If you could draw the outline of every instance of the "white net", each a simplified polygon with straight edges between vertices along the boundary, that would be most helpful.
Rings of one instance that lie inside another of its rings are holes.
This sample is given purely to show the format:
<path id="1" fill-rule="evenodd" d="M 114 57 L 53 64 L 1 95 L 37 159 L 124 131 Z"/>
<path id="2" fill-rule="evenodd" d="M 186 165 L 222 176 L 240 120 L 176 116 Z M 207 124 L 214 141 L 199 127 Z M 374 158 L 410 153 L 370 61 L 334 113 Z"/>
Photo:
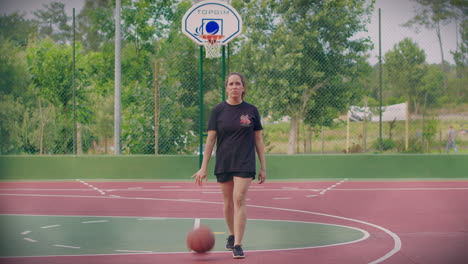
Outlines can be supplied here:
<path id="1" fill-rule="evenodd" d="M 221 49 L 221 45 L 218 43 L 211 44 L 209 43 L 205 45 L 204 44 L 205 50 L 205 57 L 208 58 L 220 58 L 222 55 Z"/>

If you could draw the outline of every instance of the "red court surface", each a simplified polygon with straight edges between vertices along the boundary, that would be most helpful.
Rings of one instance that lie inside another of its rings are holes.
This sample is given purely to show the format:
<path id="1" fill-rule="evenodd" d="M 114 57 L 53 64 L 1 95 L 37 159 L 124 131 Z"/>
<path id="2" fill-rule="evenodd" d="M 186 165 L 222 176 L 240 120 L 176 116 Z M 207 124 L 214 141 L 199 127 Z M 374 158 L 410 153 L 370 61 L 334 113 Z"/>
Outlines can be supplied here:
<path id="1" fill-rule="evenodd" d="M 243 245 L 247 257 L 242 260 L 234 260 L 229 252 L 214 252 L 202 255 L 187 252 L 171 253 L 84 255 L 51 256 L 7 257 L 0 258 L 0 263 L 47 263 L 98 264 L 143 263 L 240 263 L 246 264 L 261 263 L 275 264 L 284 263 L 306 264 L 339 263 L 359 264 L 364 263 L 411 264 L 468 264 L 468 181 L 351 181 L 344 179 L 333 181 L 280 182 L 267 182 L 261 185 L 254 183 L 249 190 L 248 209 L 248 219 L 264 219 L 326 223 L 354 227 L 367 231 L 370 235 L 367 239 L 354 243 L 322 247 L 288 250 L 264 251 L 249 251 L 249 245 Z M 0 214 L 42 215 L 119 216 L 146 217 L 222 218 L 222 197 L 217 183 L 207 183 L 201 188 L 189 182 L 108 182 L 75 180 L 66 182 L 0 182 Z"/>

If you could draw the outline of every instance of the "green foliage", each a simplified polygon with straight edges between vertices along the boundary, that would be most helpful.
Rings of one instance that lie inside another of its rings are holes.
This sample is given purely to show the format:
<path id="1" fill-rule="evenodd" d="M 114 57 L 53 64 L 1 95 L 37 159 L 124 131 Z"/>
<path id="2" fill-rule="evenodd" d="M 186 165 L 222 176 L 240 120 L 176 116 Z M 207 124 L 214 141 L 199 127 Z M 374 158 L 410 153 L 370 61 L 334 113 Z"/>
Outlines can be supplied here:
<path id="1" fill-rule="evenodd" d="M 429 149 L 431 145 L 432 145 L 435 140 L 435 136 L 436 136 L 439 130 L 439 121 L 434 117 L 430 118 L 432 119 L 425 119 L 424 122 L 423 137 L 426 144 Z"/>
<path id="2" fill-rule="evenodd" d="M 113 15 L 114 5 L 114 1 L 110 0 L 86 0 L 83 8 L 80 13 L 76 16 L 77 30 L 77 36 L 81 41 L 85 50 L 93 51 L 97 51 L 109 42 L 112 42 L 115 30 L 115 24 Z"/>
<path id="3" fill-rule="evenodd" d="M 255 79 L 255 90 L 252 95 L 261 109 L 275 109 L 270 114 L 277 118 L 286 115 L 303 114 L 306 122 L 312 125 L 329 125 L 339 112 L 344 110 L 350 102 L 359 92 L 358 81 L 362 63 L 362 54 L 370 48 L 368 40 L 350 38 L 364 28 L 364 23 L 371 9 L 362 1 L 294 2 L 252 1 L 248 3 L 236 3 L 246 18 L 244 22 L 246 30 L 244 39 L 238 43 L 242 46 L 238 64 L 244 66 L 238 70 L 248 73 L 248 78 Z"/>
<path id="4" fill-rule="evenodd" d="M 261 109 L 269 109 L 265 113 L 277 120 L 285 116 L 293 117 L 290 136 L 295 134 L 297 120 L 302 119 L 305 123 L 314 127 L 331 126 L 333 122 L 351 103 L 359 101 L 363 93 L 362 86 L 362 78 L 371 68 L 365 63 L 365 53 L 371 46 L 369 39 L 355 38 L 356 33 L 365 30 L 365 22 L 369 20 L 372 3 L 365 1 L 305 1 L 281 2 L 270 0 L 264 1 L 237 2 L 233 3 L 244 17 L 244 36 L 235 44 L 239 51 L 238 56 L 234 57 L 235 71 L 245 72 L 247 79 L 253 80 L 249 85 L 255 89 L 248 96 Z M 296 142 L 291 137 L 290 142 Z"/>
<path id="5" fill-rule="evenodd" d="M 14 154 L 22 151 L 23 143 L 21 137 L 21 124 L 18 120 L 22 120 L 24 110 L 24 106 L 20 103 L 11 95 L 0 95 L 0 154 Z"/>
<path id="6" fill-rule="evenodd" d="M 402 153 L 423 153 L 424 151 L 424 147 L 422 141 L 422 139 L 417 137 L 410 137 L 409 140 L 408 146 L 408 150 L 405 150 L 405 144 L 403 140 L 398 141 L 397 146 L 397 150 Z"/>
<path id="7" fill-rule="evenodd" d="M 352 143 L 351 147 L 349 147 L 348 151 L 344 150 L 342 151 L 345 153 L 362 153 L 363 151 L 363 150 L 362 146 L 358 144 Z"/>
<path id="8" fill-rule="evenodd" d="M 232 1 L 232 5 L 242 14 L 245 31 L 228 46 L 227 71 L 244 72 L 248 81 L 247 101 L 258 106 L 264 119 L 264 139 L 268 151 L 284 153 L 291 133 L 291 122 L 278 120 L 297 120 L 297 149 L 340 153 L 346 141 L 346 123 L 343 117 L 350 105 L 368 106 L 375 110 L 379 103 L 379 67 L 368 65 L 366 54 L 373 45 L 370 40 L 356 37 L 359 32 L 365 31 L 374 1 L 355 0 L 319 1 L 257 1 Z M 193 1 L 157 0 L 130 1 L 124 0 L 122 4 L 122 145 L 124 153 L 135 154 L 167 154 L 193 154 L 198 150 L 199 116 L 199 47 L 181 33 L 181 19 Z M 0 16 L 0 154 L 34 153 L 67 154 L 72 152 L 73 123 L 71 22 L 62 3 L 51 3 L 36 12 L 34 22 L 19 14 Z M 427 117 L 448 112 L 465 113 L 468 93 L 466 82 L 466 41 L 460 43 L 460 49 L 454 53 L 456 64 L 443 71 L 436 65 L 426 65 L 424 53 L 412 39 L 404 39 L 385 55 L 383 97 L 383 105 L 411 102 L 410 136 L 420 129 L 420 135 L 410 139 L 409 152 L 422 152 L 438 145 L 437 136 L 441 122 Z M 110 153 L 114 132 L 114 0 L 87 0 L 77 17 L 76 88 L 76 113 L 83 153 Z M 220 102 L 222 89 L 221 60 L 204 60 L 204 103 L 202 131 L 204 131 L 211 108 Z M 372 143 L 379 134 L 377 123 L 351 123 L 350 152 L 362 152 L 366 139 Z M 401 120 L 388 125 L 384 124 L 384 133 L 394 140 L 384 140 L 384 150 L 405 151 Z M 449 2 L 459 13 L 464 9 L 460 1 L 454 0 Z M 458 142 L 462 146 L 467 139 L 461 136 Z M 464 33 L 467 27 L 459 27 Z M 154 96 L 159 88 L 159 97 Z M 159 70 L 155 75 L 156 63 Z M 460 34 L 465 41 L 466 34 Z"/>
<path id="9" fill-rule="evenodd" d="M 39 10 L 34 12 L 35 18 L 36 16 L 35 22 L 38 27 L 38 36 L 41 38 L 51 38 L 56 42 L 60 44 L 64 44 L 72 40 L 72 29 L 69 23 L 70 17 L 68 17 L 65 11 L 65 4 L 60 2 L 53 2 L 49 4 L 43 4 L 44 9 Z"/>
<path id="10" fill-rule="evenodd" d="M 388 151 L 394 149 L 397 145 L 395 141 L 391 139 L 387 139 L 383 138 L 382 141 L 382 148 L 380 146 L 380 141 L 381 140 L 377 139 L 373 142 L 372 147 L 373 148 L 376 150 L 378 150 L 382 149 L 383 152 L 384 151 Z"/>
<path id="11" fill-rule="evenodd" d="M 149 51 L 154 50 L 154 41 L 168 35 L 169 21 L 173 15 L 173 8 L 174 0 L 144 0 L 138 1 L 124 0 L 122 3 L 122 14 L 124 39 L 130 42 L 132 42 L 137 50 L 145 49 Z"/>
<path id="12" fill-rule="evenodd" d="M 9 40 L 0 41 L 0 95 L 13 95 L 15 98 L 24 96 L 27 89 L 30 81 L 30 72 L 29 74 L 25 58 L 25 53 L 21 48 L 14 44 L 14 42 Z"/>
<path id="13" fill-rule="evenodd" d="M 388 79 L 392 80 L 391 86 L 396 96 L 404 96 L 410 99 L 415 98 L 419 96 L 422 79 L 425 73 L 423 63 L 424 65 L 426 57 L 424 50 L 420 49 L 417 44 L 408 38 L 406 38 L 395 45 L 393 49 L 385 54 L 385 66 L 387 77 Z M 420 102 L 414 102 L 415 106 L 415 111 L 418 112 Z"/>
<path id="14" fill-rule="evenodd" d="M 16 12 L 9 15 L 0 15 L 0 43 L 7 39 L 19 46 L 25 46 L 29 43 L 29 38 L 36 32 L 37 28 L 36 24 L 32 21 L 25 18 L 25 14 L 20 14 Z"/>

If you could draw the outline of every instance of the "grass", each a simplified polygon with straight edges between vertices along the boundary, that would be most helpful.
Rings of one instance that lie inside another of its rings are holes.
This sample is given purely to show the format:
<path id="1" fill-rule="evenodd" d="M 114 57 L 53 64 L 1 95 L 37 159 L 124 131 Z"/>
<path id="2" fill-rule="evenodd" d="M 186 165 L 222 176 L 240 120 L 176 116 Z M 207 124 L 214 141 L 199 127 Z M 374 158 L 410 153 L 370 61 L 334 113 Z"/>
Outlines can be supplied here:
<path id="1" fill-rule="evenodd" d="M 415 151 L 417 145 L 422 149 L 422 120 L 411 120 L 409 124 L 410 149 L 414 152 L 435 153 L 445 153 L 446 142 L 448 126 L 452 124 L 457 132 L 456 142 L 459 153 L 468 153 L 468 133 L 462 134 L 460 133 L 465 127 L 466 120 L 440 120 L 436 127 L 436 131 L 431 140 L 428 150 Z M 305 142 L 308 133 L 302 122 L 300 125 L 298 143 L 296 153 L 343 153 L 346 148 L 347 140 L 347 126 L 345 122 L 337 122 L 335 128 L 324 128 L 322 136 L 322 131 L 316 130 L 312 132 L 311 141 L 312 152 L 306 151 Z M 380 135 L 380 128 L 379 123 L 373 122 L 367 122 L 365 126 L 366 132 L 366 136 L 364 141 L 364 124 L 361 122 L 351 122 L 349 129 L 349 147 L 358 150 L 363 150 L 358 152 L 365 152 L 370 153 L 378 151 L 376 145 Z M 265 143 L 267 146 L 268 153 L 287 153 L 289 136 L 290 122 L 279 122 L 264 125 Z M 396 143 L 395 147 L 384 152 L 393 153 L 404 152 L 405 132 L 405 121 L 397 121 L 391 129 L 389 122 L 382 123 L 382 138 L 386 139 L 390 138 L 390 132 L 392 140 Z M 366 151 L 364 151 L 364 142 L 366 145 Z"/>

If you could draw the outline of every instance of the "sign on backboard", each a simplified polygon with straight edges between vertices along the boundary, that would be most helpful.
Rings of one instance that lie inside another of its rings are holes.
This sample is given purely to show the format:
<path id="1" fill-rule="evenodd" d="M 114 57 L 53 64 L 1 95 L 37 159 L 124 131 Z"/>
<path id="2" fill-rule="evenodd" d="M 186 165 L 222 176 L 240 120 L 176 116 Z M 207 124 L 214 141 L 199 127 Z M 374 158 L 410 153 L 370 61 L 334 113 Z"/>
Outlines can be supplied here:
<path id="1" fill-rule="evenodd" d="M 182 20 L 182 32 L 199 45 L 207 45 L 210 41 L 220 45 L 225 45 L 242 32 L 242 19 L 238 12 L 231 6 L 225 2 L 214 0 L 209 0 L 207 1 L 203 1 L 193 6 L 185 14 Z"/>

